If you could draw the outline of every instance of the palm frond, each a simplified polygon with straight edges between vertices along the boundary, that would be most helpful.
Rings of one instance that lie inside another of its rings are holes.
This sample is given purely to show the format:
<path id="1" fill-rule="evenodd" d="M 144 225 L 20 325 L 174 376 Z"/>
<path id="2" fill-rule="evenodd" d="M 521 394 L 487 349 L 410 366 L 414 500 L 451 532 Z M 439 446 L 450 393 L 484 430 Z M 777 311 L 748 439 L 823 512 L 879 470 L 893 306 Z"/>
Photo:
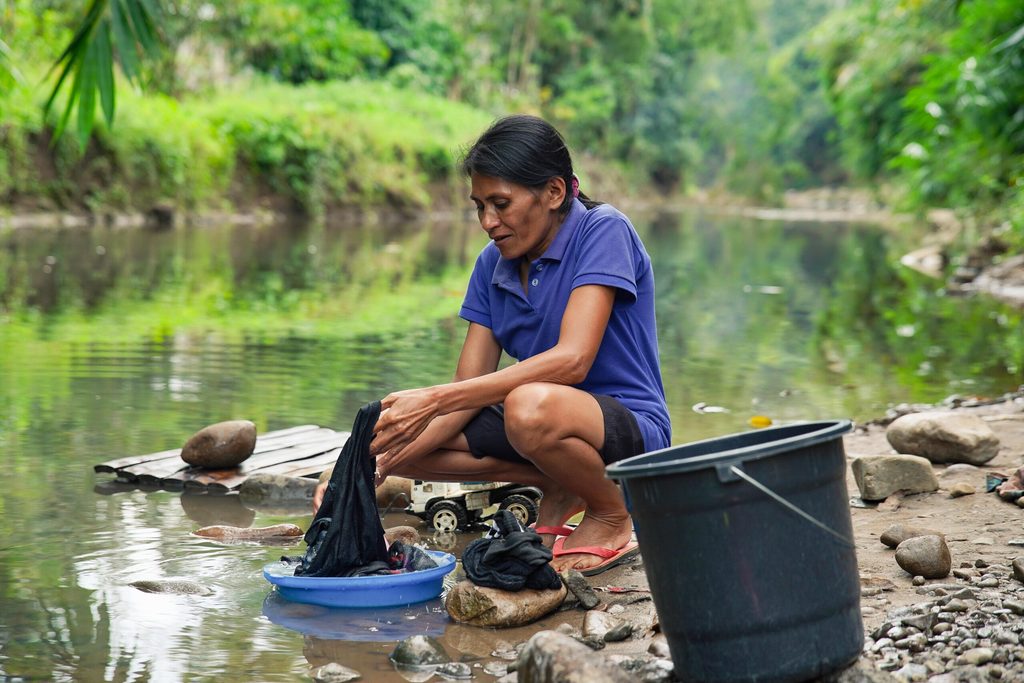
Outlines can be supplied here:
<path id="1" fill-rule="evenodd" d="M 54 143 L 63 135 L 73 110 L 77 107 L 77 131 L 80 144 L 85 146 L 94 126 L 97 97 L 108 125 L 114 121 L 116 105 L 116 89 L 113 72 L 115 60 L 129 81 L 138 79 L 141 58 L 156 56 L 161 47 L 159 21 L 162 15 L 157 0 L 90 0 L 83 19 L 69 43 L 50 69 L 50 75 L 60 72 L 44 107 L 44 115 L 50 115 L 61 92 L 67 89 L 66 103 L 54 131 Z"/>

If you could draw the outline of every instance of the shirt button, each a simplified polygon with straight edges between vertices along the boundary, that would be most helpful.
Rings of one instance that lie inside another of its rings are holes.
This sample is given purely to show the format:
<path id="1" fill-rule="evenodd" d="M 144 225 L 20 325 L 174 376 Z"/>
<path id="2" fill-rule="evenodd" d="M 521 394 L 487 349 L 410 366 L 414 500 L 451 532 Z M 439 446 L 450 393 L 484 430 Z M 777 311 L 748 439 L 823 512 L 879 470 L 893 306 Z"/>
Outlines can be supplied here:
<path id="1" fill-rule="evenodd" d="M 537 286 L 539 284 L 539 280 L 536 278 L 535 278 L 531 281 L 531 285 L 533 286 Z"/>
<path id="2" fill-rule="evenodd" d="M 541 271 L 544 269 L 544 265 L 542 264 L 538 264 L 536 268 L 537 271 Z"/>

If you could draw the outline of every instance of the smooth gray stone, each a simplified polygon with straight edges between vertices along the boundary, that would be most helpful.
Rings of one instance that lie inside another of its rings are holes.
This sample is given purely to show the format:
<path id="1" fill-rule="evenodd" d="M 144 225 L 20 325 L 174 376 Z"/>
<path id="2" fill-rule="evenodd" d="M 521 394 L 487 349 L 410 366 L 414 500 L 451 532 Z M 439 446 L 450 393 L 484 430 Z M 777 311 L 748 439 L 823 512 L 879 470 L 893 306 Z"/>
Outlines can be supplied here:
<path id="1" fill-rule="evenodd" d="M 986 463 L 998 453 L 1000 446 L 999 440 L 987 423 L 978 416 L 957 412 L 927 412 L 902 416 L 891 423 L 886 430 L 887 440 L 897 452 L 921 456 L 937 463 L 964 463 L 979 465 Z"/>
<path id="2" fill-rule="evenodd" d="M 916 527 L 899 523 L 890 526 L 882 533 L 879 540 L 888 547 L 895 548 L 902 542 L 911 538 L 922 536 L 933 535 L 944 536 L 940 532 L 921 527 Z"/>

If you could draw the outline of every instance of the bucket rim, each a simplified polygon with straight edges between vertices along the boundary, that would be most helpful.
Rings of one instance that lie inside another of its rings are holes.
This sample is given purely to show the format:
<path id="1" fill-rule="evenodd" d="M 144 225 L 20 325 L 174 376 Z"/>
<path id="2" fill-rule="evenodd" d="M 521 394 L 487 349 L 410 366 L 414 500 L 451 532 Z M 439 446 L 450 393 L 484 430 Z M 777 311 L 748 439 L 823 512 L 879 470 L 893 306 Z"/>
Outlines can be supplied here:
<path id="1" fill-rule="evenodd" d="M 606 473 L 611 479 L 622 480 L 667 474 L 683 473 L 706 468 L 720 468 L 726 465 L 736 465 L 765 458 L 786 451 L 810 446 L 837 438 L 851 430 L 854 424 L 848 419 L 801 422 L 763 429 L 728 434 L 669 447 L 631 457 L 607 466 Z M 688 449 L 696 450 L 707 445 L 744 437 L 748 435 L 768 435 L 762 442 L 736 448 L 689 457 L 682 454 Z M 773 440 L 769 437 L 772 433 L 791 432 L 800 427 L 798 434 Z M 675 452 L 681 456 L 668 460 L 661 460 L 667 453 Z"/>

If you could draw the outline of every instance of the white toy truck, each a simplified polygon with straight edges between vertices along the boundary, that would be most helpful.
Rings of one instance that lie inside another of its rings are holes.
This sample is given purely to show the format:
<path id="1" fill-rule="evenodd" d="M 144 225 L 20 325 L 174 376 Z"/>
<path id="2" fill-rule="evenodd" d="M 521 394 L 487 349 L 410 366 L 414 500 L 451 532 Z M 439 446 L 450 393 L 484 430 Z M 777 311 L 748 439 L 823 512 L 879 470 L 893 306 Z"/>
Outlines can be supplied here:
<path id="1" fill-rule="evenodd" d="M 472 524 L 480 521 L 484 509 L 494 505 L 512 512 L 524 527 L 536 521 L 541 492 L 538 488 L 519 484 L 503 482 L 473 482 L 451 483 L 413 480 L 411 503 L 405 511 L 423 519 L 438 532 L 445 533 L 468 529 Z"/>

